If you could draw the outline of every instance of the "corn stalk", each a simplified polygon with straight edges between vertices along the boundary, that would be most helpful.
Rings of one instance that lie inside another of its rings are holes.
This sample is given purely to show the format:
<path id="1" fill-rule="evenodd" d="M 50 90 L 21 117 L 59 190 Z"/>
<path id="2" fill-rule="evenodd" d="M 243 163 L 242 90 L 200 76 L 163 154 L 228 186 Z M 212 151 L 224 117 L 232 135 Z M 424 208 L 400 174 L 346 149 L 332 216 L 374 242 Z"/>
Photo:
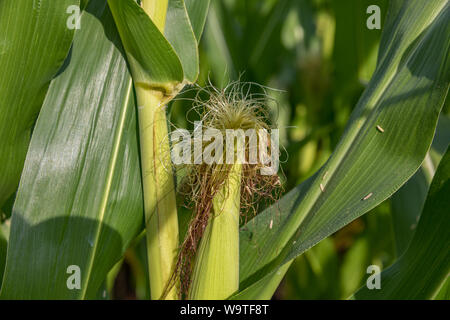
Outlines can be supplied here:
<path id="1" fill-rule="evenodd" d="M 138 102 L 139 132 L 141 148 L 141 159 L 143 183 L 145 216 L 147 237 L 147 249 L 151 296 L 152 300 L 160 298 L 173 270 L 178 246 L 178 226 L 173 177 L 171 164 L 165 106 L 167 99 L 161 91 L 144 86 L 136 85 L 136 93 Z M 163 33 L 168 1 L 144 0 L 141 5 L 161 32 Z M 177 299 L 177 286 L 175 286 L 166 294 L 166 299 Z"/>

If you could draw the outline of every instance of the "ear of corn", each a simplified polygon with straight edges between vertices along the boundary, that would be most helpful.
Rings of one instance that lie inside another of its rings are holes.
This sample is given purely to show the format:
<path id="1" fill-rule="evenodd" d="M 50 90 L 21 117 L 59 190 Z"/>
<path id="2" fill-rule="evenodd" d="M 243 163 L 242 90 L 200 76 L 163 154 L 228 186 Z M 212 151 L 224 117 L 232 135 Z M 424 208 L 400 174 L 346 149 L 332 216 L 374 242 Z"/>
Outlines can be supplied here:
<path id="1" fill-rule="evenodd" d="M 213 208 L 214 212 L 211 216 L 200 243 L 193 272 L 192 283 L 191 289 L 189 295 L 189 299 L 225 299 L 239 289 L 239 225 L 240 203 L 241 175 L 241 164 L 235 164 L 232 168 L 222 190 L 216 194 L 213 200 Z"/>

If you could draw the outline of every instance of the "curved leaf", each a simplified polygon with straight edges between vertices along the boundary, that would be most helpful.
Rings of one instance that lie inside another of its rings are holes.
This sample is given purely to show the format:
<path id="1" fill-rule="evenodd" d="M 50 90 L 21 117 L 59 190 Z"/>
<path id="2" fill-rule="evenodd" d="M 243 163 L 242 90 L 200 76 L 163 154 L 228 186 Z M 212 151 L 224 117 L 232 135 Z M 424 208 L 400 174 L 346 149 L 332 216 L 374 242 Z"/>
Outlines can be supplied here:
<path id="1" fill-rule="evenodd" d="M 183 0 L 169 0 L 164 33 L 168 41 L 172 44 L 182 64 L 184 73 L 184 78 L 190 82 L 194 82 L 198 76 L 199 70 L 199 56 L 197 43 L 185 5 Z"/>
<path id="2" fill-rule="evenodd" d="M 431 143 L 439 114 L 448 92 L 449 82 L 448 54 L 450 34 L 448 22 L 450 11 L 446 0 L 436 0 L 425 3 L 418 1 L 406 1 L 395 3 L 389 12 L 381 43 L 379 63 L 374 75 L 351 117 L 344 135 L 330 159 L 319 172 L 283 197 L 280 201 L 247 223 L 241 231 L 241 290 L 273 276 L 279 267 L 305 251 L 350 222 L 376 206 L 391 195 L 414 174 L 422 162 Z M 381 126 L 385 132 L 377 131 L 377 126 Z"/>
<path id="3" fill-rule="evenodd" d="M 127 57 L 133 72 L 135 84 L 141 83 L 149 86 L 160 87 L 169 92 L 175 84 L 183 81 L 184 75 L 181 63 L 173 48 L 142 8 L 133 0 L 107 0 L 112 12 L 124 46 L 127 53 Z"/>
<path id="4" fill-rule="evenodd" d="M 431 185 L 425 205 L 414 236 L 408 248 L 398 261 L 381 273 L 381 290 L 370 290 L 366 287 L 362 287 L 353 297 L 357 299 L 430 299 L 436 294 L 450 273 L 450 236 L 448 232 L 450 228 L 450 220 L 448 208 L 450 208 L 450 151 L 447 151 L 440 163 Z"/>
<path id="5" fill-rule="evenodd" d="M 0 208 L 17 189 L 30 138 L 32 127 L 40 109 L 50 82 L 62 64 L 69 51 L 74 32 L 67 27 L 67 21 L 70 16 L 66 11 L 70 5 L 79 5 L 79 0 L 43 0 L 38 2 L 26 0 L 1 0 L 0 6 L 0 149 Z"/>
<path id="6" fill-rule="evenodd" d="M 424 171 L 425 170 L 422 166 L 412 178 L 393 195 L 391 199 L 392 218 L 397 256 L 401 255 L 407 247 L 415 231 L 415 229 L 425 202 L 430 182 L 428 181 Z"/>
<path id="7" fill-rule="evenodd" d="M 270 276 L 265 277 L 251 286 L 241 291 L 237 294 L 231 297 L 234 300 L 270 300 L 294 260 L 291 261 L 280 267 L 279 267 L 275 273 L 271 273 Z"/>
<path id="8" fill-rule="evenodd" d="M 197 42 L 200 42 L 201 36 L 202 35 L 207 16 L 208 11 L 210 3 L 210 0 L 184 0 L 187 11 L 189 15 L 190 20 Z"/>
<path id="9" fill-rule="evenodd" d="M 131 241 L 143 227 L 143 210 L 133 88 L 114 22 L 105 1 L 91 1 L 82 16 L 81 29 L 76 33 L 72 52 L 64 67 L 64 71 L 52 82 L 34 131 L 12 215 L 11 231 L 1 297 L 8 299 L 62 299 L 95 298 L 99 288 L 106 278 L 108 272 L 121 257 Z M 79 265 L 81 273 L 81 290 L 69 290 L 66 283 L 70 275 L 66 271 L 69 265 Z"/>
<path id="10" fill-rule="evenodd" d="M 431 182 L 435 173 L 436 168 L 450 142 L 449 134 L 450 134 L 449 118 L 441 112 L 431 148 L 427 154 L 421 167 L 410 180 L 391 197 L 392 218 L 397 254 L 399 256 L 406 250 L 413 236 L 424 205 Z"/>

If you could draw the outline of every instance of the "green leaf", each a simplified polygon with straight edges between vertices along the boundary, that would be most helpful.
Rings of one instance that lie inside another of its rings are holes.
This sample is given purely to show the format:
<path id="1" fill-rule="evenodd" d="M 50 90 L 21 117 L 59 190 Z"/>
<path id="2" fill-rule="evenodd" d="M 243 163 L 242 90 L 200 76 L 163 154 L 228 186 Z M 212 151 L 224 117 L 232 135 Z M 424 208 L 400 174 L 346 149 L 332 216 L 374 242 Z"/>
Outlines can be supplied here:
<path id="1" fill-rule="evenodd" d="M 62 64 L 69 51 L 74 32 L 68 28 L 66 24 L 70 15 L 66 12 L 68 7 L 72 5 L 79 5 L 79 0 L 42 0 L 38 2 L 26 0 L 1 0 L 0 5 L 0 147 L 0 161 L 2 165 L 0 169 L 0 207 L 16 191 L 22 170 L 34 122 L 38 114 L 45 96 L 49 83 Z"/>
<path id="2" fill-rule="evenodd" d="M 65 299 L 94 298 L 110 270 L 123 255 L 130 242 L 143 228 L 143 211 L 141 181 L 136 130 L 135 105 L 132 83 L 114 22 L 105 1 L 91 1 L 82 16 L 81 28 L 75 35 L 73 49 L 64 66 L 62 73 L 52 81 L 40 115 L 35 127 L 13 211 L 7 259 L 1 297 L 8 299 Z M 72 264 L 81 268 L 81 290 L 69 290 L 65 284 L 69 276 L 67 269 Z"/>
<path id="3" fill-rule="evenodd" d="M 7 247 L 9 235 L 9 226 L 5 224 L 0 224 L 0 290 L 1 288 L 1 284 L 3 277 L 4 269 L 6 261 Z"/>
<path id="4" fill-rule="evenodd" d="M 190 20 L 197 42 L 200 42 L 201 36 L 203 32 L 204 27 L 210 3 L 210 0 L 184 0 L 187 11 L 189 15 Z"/>
<path id="5" fill-rule="evenodd" d="M 448 276 L 445 282 L 434 299 L 437 300 L 450 300 L 450 279 Z"/>
<path id="6" fill-rule="evenodd" d="M 195 82 L 199 72 L 199 59 L 197 43 L 189 18 L 185 5 L 183 0 L 169 0 L 164 33 L 167 40 L 171 43 L 179 58 L 183 67 L 184 74 L 184 78 L 190 82 Z"/>
<path id="7" fill-rule="evenodd" d="M 144 83 L 151 86 L 161 87 L 169 93 L 176 84 L 184 81 L 195 82 L 199 72 L 199 62 L 197 42 L 185 4 L 183 0 L 169 0 L 164 33 L 164 36 L 140 6 L 134 0 L 108 0 L 123 42 L 126 49 L 128 58 L 133 71 L 135 84 Z M 207 15 L 203 10 L 207 10 L 208 6 L 198 8 L 196 4 L 191 9 L 195 11 L 195 19 L 202 19 L 202 15 Z M 200 35 L 203 27 L 197 24 L 202 21 L 196 21 L 196 28 Z"/>
<path id="8" fill-rule="evenodd" d="M 411 179 L 395 193 L 391 199 L 392 218 L 397 256 L 400 256 L 408 246 L 413 236 L 424 205 L 429 186 L 429 185 L 422 166 Z"/>
<path id="9" fill-rule="evenodd" d="M 362 287 L 355 293 L 354 298 L 359 299 L 430 299 L 437 293 L 448 276 L 450 269 L 450 237 L 448 231 L 450 227 L 450 222 L 448 211 L 450 203 L 450 153 L 448 149 L 437 170 L 431 185 L 418 226 L 410 245 L 404 254 L 390 267 L 381 273 L 381 290 L 370 290 L 366 287 Z"/>
<path id="10" fill-rule="evenodd" d="M 389 11 L 381 42 L 378 66 L 367 88 L 358 103 L 350 119 L 345 132 L 338 146 L 323 168 L 309 179 L 291 191 L 275 204 L 247 223 L 241 231 L 240 258 L 240 290 L 254 286 L 257 291 L 258 281 L 265 281 L 277 272 L 278 268 L 374 207 L 390 196 L 415 173 L 421 164 L 431 143 L 440 111 L 447 95 L 449 80 L 448 55 L 450 32 L 448 21 L 450 10 L 445 0 L 424 2 L 403 1 L 400 6 L 397 1 L 393 7 L 401 9 Z M 377 124 L 384 129 L 383 133 L 377 130 Z M 323 193 L 320 184 L 325 188 Z"/>
<path id="11" fill-rule="evenodd" d="M 450 125 L 448 117 L 441 113 L 437 126 L 431 149 L 427 154 L 421 167 L 410 180 L 392 196 L 391 200 L 392 216 L 392 222 L 394 230 L 395 242 L 398 257 L 407 249 L 407 248 L 413 236 L 424 205 L 431 182 L 435 173 L 436 167 L 439 163 L 449 144 L 450 138 Z"/>
<path id="12" fill-rule="evenodd" d="M 149 17 L 139 5 L 133 0 L 107 0 L 113 16 L 127 54 L 128 61 L 133 71 L 134 79 L 135 84 L 140 84 L 153 87 L 160 87 L 166 91 L 172 90 L 176 83 L 182 82 L 184 78 L 183 69 L 181 63 L 172 46 L 161 33 Z"/>
<path id="13" fill-rule="evenodd" d="M 89 2 L 91 0 L 81 0 L 81 4 L 80 5 L 81 9 L 82 9 L 84 10 Z"/>
<path id="14" fill-rule="evenodd" d="M 231 299 L 236 300 L 270 300 L 273 294 L 278 287 L 285 274 L 293 262 L 291 261 L 278 268 L 280 269 L 270 277 L 266 277 L 259 281 L 255 283 L 255 285 L 241 291 L 237 294 L 231 297 Z"/>
<path id="15" fill-rule="evenodd" d="M 432 148 L 430 152 L 432 163 L 435 167 L 438 165 L 450 142 L 450 117 L 443 113 L 441 113 L 436 130 L 435 136 L 433 141 Z M 450 101 L 448 100 L 445 102 L 447 103 Z"/>

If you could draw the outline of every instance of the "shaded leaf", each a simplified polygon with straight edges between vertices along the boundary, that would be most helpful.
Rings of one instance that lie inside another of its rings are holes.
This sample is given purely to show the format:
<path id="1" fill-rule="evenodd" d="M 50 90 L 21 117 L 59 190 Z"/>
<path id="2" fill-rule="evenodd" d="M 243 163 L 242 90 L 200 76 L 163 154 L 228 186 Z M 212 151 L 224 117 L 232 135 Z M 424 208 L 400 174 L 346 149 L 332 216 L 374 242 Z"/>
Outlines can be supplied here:
<path id="1" fill-rule="evenodd" d="M 424 205 L 429 186 L 429 183 L 421 167 L 416 173 L 405 185 L 394 194 L 391 200 L 392 208 L 392 216 L 397 255 L 401 255 L 408 246 L 413 236 Z"/>
<path id="2" fill-rule="evenodd" d="M 395 193 L 391 199 L 392 217 L 397 254 L 399 257 L 406 249 L 414 234 L 426 199 L 430 184 L 435 173 L 436 167 L 439 163 L 449 144 L 450 140 L 450 130 L 448 117 L 441 113 L 437 126 L 431 149 L 427 154 L 421 167 L 410 180 Z"/>
<path id="3" fill-rule="evenodd" d="M 359 299 L 431 299 L 438 291 L 450 272 L 450 253 L 448 249 L 450 245 L 450 237 L 448 231 L 450 227 L 449 211 L 450 201 L 450 152 L 447 151 L 440 163 L 430 188 L 418 226 L 410 245 L 406 251 L 395 264 L 385 270 L 381 274 L 381 290 L 370 290 L 366 287 L 362 287 L 355 293 L 354 298 Z"/>

